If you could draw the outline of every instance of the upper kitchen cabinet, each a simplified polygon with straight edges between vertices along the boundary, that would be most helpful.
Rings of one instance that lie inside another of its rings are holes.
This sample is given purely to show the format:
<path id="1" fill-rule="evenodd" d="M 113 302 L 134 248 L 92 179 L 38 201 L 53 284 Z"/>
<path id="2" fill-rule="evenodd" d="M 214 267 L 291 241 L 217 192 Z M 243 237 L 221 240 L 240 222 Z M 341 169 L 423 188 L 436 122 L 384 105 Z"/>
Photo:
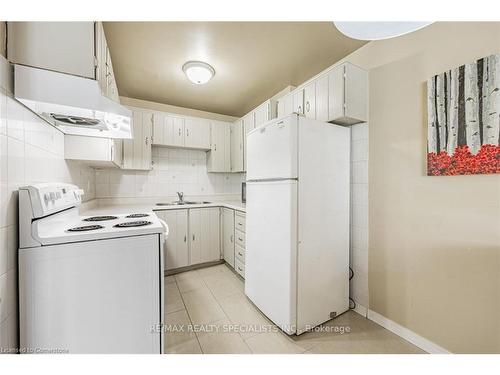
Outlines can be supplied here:
<path id="1" fill-rule="evenodd" d="M 184 146 L 188 148 L 192 148 L 210 150 L 210 121 L 206 119 L 186 117 L 185 120 L 185 142 Z"/>
<path id="2" fill-rule="evenodd" d="M 101 22 L 8 22 L 7 55 L 10 62 L 79 76 L 97 80 L 103 93 L 112 100 L 119 101 L 118 92 L 115 80 L 109 51 Z"/>
<path id="3" fill-rule="evenodd" d="M 316 119 L 316 85 L 315 80 L 304 87 L 303 92 L 303 98 L 304 106 L 303 113 L 307 118 Z"/>
<path id="4" fill-rule="evenodd" d="M 190 148 L 206 150 L 210 150 L 210 121 L 202 118 L 186 117 L 179 115 L 174 115 L 167 113 L 155 112 L 153 118 L 153 145 L 186 148 Z"/>
<path id="5" fill-rule="evenodd" d="M 315 80 L 315 119 L 322 121 L 328 121 L 329 95 L 328 82 L 329 84 L 329 78 L 326 73 Z"/>
<path id="6" fill-rule="evenodd" d="M 73 160 L 77 160 L 92 167 L 108 167 L 121 168 L 123 161 L 123 139 L 114 139 L 95 137 L 91 137 L 66 134 L 64 137 L 64 149 L 65 159 Z"/>
<path id="7" fill-rule="evenodd" d="M 123 140 L 123 169 L 144 170 L 152 170 L 152 156 L 151 149 L 152 145 L 151 138 L 152 140 L 153 113 L 150 111 L 146 111 L 133 108 L 130 108 L 133 113 L 132 123 L 133 135 L 133 139 L 127 139 Z"/>
<path id="8" fill-rule="evenodd" d="M 290 93 L 278 99 L 277 108 L 277 116 L 278 118 L 293 113 L 293 97 L 292 93 Z"/>
<path id="9" fill-rule="evenodd" d="M 296 89 L 296 90 L 292 92 L 292 112 L 295 113 L 300 114 L 304 114 L 304 90 L 302 89 Z"/>
<path id="10" fill-rule="evenodd" d="M 247 137 L 248 133 L 255 129 L 255 111 L 253 111 L 245 115 L 242 119 L 244 133 L 243 136 L 243 171 L 246 171 L 246 165 L 247 159 L 246 155 L 247 147 L 246 148 L 247 141 Z"/>
<path id="11" fill-rule="evenodd" d="M 210 150 L 207 154 L 207 172 L 231 172 L 231 124 L 226 122 L 218 121 L 211 121 L 210 132 L 211 130 L 211 146 Z"/>
<path id="12" fill-rule="evenodd" d="M 258 128 L 275 117 L 276 111 L 277 102 L 273 102 L 272 100 L 268 100 L 256 108 L 253 112 L 254 112 L 254 124 L 255 124 L 254 128 Z"/>
<path id="13" fill-rule="evenodd" d="M 349 125 L 367 121 L 367 106 L 368 84 L 368 73 L 364 70 L 350 63 L 345 63 L 332 69 L 328 74 L 329 110 L 329 121 L 335 123 Z"/>
<path id="14" fill-rule="evenodd" d="M 231 162 L 231 172 L 244 172 L 244 147 L 243 149 L 244 135 L 243 122 L 241 119 L 231 124 L 231 146 L 230 144 L 231 156 L 230 158 Z"/>

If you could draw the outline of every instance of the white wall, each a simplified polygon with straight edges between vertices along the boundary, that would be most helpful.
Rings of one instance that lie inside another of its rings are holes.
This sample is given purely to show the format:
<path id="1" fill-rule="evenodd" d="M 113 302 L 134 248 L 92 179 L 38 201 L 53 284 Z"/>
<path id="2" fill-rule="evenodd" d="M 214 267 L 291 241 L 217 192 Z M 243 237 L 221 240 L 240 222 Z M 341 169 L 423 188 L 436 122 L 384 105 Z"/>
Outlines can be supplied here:
<path id="1" fill-rule="evenodd" d="M 350 295 L 354 300 L 358 306 L 368 307 L 368 133 L 368 124 L 364 123 L 351 126 L 351 230 L 350 253 L 350 265 L 354 272 L 354 277 L 350 283 Z"/>
<path id="2" fill-rule="evenodd" d="M 231 195 L 240 194 L 241 184 L 245 179 L 245 174 L 217 173 L 208 173 L 206 163 L 206 152 L 199 150 L 174 149 L 154 146 L 152 151 L 153 155 L 153 171 L 127 171 L 116 169 L 104 169 L 96 171 L 96 198 L 127 198 L 150 197 L 175 197 L 177 191 L 182 191 L 187 196 Z"/>
<path id="3" fill-rule="evenodd" d="M 93 169 L 82 167 L 78 163 L 64 161 L 64 139 L 62 133 L 42 120 L 12 98 L 1 88 L 4 81 L 0 78 L 0 348 L 8 348 L 17 347 L 17 255 L 18 241 L 17 218 L 17 190 L 20 186 L 33 183 L 57 181 L 75 183 L 86 191 L 85 200 L 94 199 L 95 173 Z M 0 56 L 0 68 L 5 67 L 5 60 Z"/>

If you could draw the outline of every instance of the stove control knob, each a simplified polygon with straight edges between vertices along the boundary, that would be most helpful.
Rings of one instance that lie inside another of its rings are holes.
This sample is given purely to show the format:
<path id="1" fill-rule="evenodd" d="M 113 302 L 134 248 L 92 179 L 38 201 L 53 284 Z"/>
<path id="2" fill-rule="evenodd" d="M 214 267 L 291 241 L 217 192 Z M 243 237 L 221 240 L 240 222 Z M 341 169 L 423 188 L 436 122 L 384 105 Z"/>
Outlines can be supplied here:
<path id="1" fill-rule="evenodd" d="M 50 192 L 50 199 L 53 203 L 55 201 L 56 197 L 54 192 Z"/>
<path id="2" fill-rule="evenodd" d="M 44 201 L 46 205 L 47 205 L 50 200 L 50 195 L 47 193 L 45 193 L 44 196 Z"/>

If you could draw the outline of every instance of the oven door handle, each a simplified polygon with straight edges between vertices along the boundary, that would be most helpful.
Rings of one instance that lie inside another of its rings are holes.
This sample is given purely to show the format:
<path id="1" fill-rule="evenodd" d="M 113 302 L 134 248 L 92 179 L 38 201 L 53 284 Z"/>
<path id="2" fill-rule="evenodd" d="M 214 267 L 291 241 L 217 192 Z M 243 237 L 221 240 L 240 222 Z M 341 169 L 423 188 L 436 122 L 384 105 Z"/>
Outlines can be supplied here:
<path id="1" fill-rule="evenodd" d="M 166 222 L 163 220 L 159 218 L 158 219 L 161 223 L 165 230 L 164 234 L 166 238 L 167 236 L 168 238 L 169 232 L 169 228 Z"/>

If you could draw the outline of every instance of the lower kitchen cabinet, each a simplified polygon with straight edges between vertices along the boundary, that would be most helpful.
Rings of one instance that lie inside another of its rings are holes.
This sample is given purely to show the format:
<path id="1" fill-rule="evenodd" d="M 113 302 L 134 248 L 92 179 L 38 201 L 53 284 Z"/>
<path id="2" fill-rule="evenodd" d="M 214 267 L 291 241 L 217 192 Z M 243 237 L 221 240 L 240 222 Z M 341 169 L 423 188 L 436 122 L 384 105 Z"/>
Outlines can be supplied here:
<path id="1" fill-rule="evenodd" d="M 165 270 L 171 270 L 192 265 L 221 260 L 220 221 L 220 208 L 216 207 L 204 208 L 165 210 L 155 212 L 158 217 L 166 222 L 169 228 L 169 233 L 164 243 L 165 263 Z"/>
<path id="2" fill-rule="evenodd" d="M 199 209 L 189 209 L 189 237 L 190 259 L 190 265 L 220 260 L 221 256 L 220 235 L 220 208 L 201 208 Z"/>
<path id="3" fill-rule="evenodd" d="M 180 209 L 178 210 L 171 210 L 157 211 L 156 214 L 158 217 L 166 222 L 169 228 L 169 233 L 164 244 L 164 249 L 165 269 L 170 270 L 188 266 L 190 262 L 188 238 L 188 209 Z"/>
<path id="4" fill-rule="evenodd" d="M 224 259 L 230 266 L 234 268 L 235 264 L 235 254 L 234 231 L 234 220 L 235 216 L 234 214 L 234 210 L 226 208 L 222 208 L 222 237 L 223 255 Z"/>

